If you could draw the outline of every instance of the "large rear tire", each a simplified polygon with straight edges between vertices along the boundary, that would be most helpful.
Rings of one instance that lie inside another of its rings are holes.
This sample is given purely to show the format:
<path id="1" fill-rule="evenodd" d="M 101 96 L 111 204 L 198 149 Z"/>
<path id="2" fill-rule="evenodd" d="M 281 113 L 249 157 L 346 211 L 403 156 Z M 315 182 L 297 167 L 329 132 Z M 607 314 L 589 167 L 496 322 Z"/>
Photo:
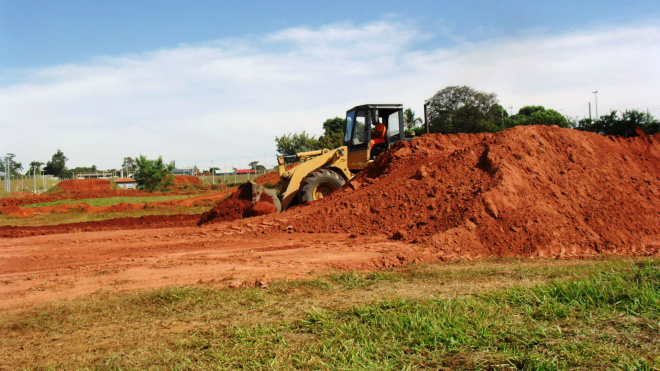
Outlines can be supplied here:
<path id="1" fill-rule="evenodd" d="M 327 196 L 338 189 L 345 184 L 344 178 L 334 171 L 326 169 L 321 169 L 310 173 L 302 182 L 298 194 L 299 203 L 304 203 L 318 200 Z"/>

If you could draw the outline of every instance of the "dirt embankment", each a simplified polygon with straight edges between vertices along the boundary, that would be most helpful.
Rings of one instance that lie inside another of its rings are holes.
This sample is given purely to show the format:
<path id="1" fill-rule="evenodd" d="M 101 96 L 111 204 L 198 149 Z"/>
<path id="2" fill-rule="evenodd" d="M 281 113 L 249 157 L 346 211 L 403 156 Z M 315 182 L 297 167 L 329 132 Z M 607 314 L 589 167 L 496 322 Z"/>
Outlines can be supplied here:
<path id="1" fill-rule="evenodd" d="M 113 189 L 112 182 L 106 179 L 73 179 L 69 180 L 65 180 L 58 183 L 57 187 L 64 191 L 72 192 L 79 191 L 98 191 L 111 190 Z"/>
<path id="2" fill-rule="evenodd" d="M 120 230 L 147 229 L 190 227 L 195 226 L 199 219 L 199 214 L 177 214 L 173 215 L 153 215 L 138 217 L 132 217 L 118 218 L 98 221 L 71 223 L 55 225 L 32 227 L 24 227 L 0 226 L 0 237 L 7 238 L 15 238 L 56 234 L 88 232 Z"/>
<path id="3" fill-rule="evenodd" d="M 174 182 L 173 182 L 175 187 L 197 186 L 201 186 L 202 184 L 201 180 L 198 177 L 194 176 L 192 176 L 178 175 L 174 177 Z"/>
<path id="4" fill-rule="evenodd" d="M 247 218 L 276 213 L 278 210 L 271 196 L 266 193 L 260 193 L 258 201 L 253 201 L 255 195 L 251 186 L 247 183 L 240 187 L 227 199 L 219 202 L 209 211 L 203 214 L 200 219 L 198 224 L 201 225 L 211 222 L 215 223 L 235 220 L 243 218 Z"/>
<path id="5" fill-rule="evenodd" d="M 400 142 L 344 187 L 327 198 L 304 207 L 295 208 L 287 212 L 296 217 L 288 223 L 298 232 L 346 232 L 358 235 L 384 234 L 396 239 L 417 243 L 444 258 L 500 256 L 577 257 L 601 253 L 640 255 L 657 253 L 660 248 L 660 135 L 630 138 L 606 137 L 591 133 L 555 127 L 533 126 L 515 128 L 493 134 L 426 135 L 411 142 Z"/>

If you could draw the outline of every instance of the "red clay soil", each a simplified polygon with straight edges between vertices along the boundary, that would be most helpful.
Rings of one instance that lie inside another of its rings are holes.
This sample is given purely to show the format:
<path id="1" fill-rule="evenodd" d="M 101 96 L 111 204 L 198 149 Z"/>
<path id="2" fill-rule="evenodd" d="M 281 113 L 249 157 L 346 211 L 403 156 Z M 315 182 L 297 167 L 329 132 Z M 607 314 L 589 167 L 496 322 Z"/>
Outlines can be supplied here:
<path id="1" fill-rule="evenodd" d="M 191 186 L 195 186 L 200 185 L 202 184 L 199 178 L 195 176 L 178 175 L 174 177 L 174 186 L 178 187 Z"/>
<path id="2" fill-rule="evenodd" d="M 201 225 L 209 223 L 216 223 L 230 221 L 238 219 L 277 213 L 277 209 L 269 195 L 262 193 L 259 201 L 255 202 L 251 201 L 253 197 L 251 187 L 247 186 L 240 186 L 228 199 L 219 201 L 210 211 L 202 214 L 198 224 Z"/>
<path id="3" fill-rule="evenodd" d="M 187 227 L 196 225 L 199 219 L 199 214 L 179 214 L 177 215 L 156 215 L 137 217 L 118 218 L 100 221 L 73 223 L 54 225 L 49 226 L 29 227 L 0 226 L 0 237 L 5 238 L 13 238 L 44 235 L 98 231 L 144 229 L 169 228 Z"/>
<path id="4" fill-rule="evenodd" d="M 58 183 L 56 186 L 65 191 L 98 191 L 111 190 L 113 189 L 112 184 L 109 180 L 105 179 L 72 179 L 70 180 L 65 180 Z"/>
<path id="5" fill-rule="evenodd" d="M 657 254 L 660 249 L 660 135 L 630 138 L 606 137 L 592 133 L 546 126 L 521 126 L 495 134 L 426 135 L 411 142 L 399 142 L 349 183 L 329 197 L 304 207 L 293 208 L 286 213 L 295 217 L 289 224 L 297 232 L 343 232 L 358 235 L 384 235 L 392 239 L 415 243 L 440 260 L 456 257 L 514 256 L 563 258 L 607 254 L 644 255 Z"/>

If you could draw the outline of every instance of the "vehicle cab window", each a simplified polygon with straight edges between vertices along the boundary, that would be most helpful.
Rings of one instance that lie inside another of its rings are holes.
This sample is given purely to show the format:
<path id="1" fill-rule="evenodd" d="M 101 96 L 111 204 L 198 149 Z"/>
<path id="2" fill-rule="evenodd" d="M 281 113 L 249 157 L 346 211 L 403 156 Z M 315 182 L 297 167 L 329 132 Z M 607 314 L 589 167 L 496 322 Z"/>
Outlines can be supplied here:
<path id="1" fill-rule="evenodd" d="M 353 131 L 353 127 L 355 115 L 355 111 L 351 111 L 347 113 L 346 119 L 346 123 L 344 139 L 344 144 L 346 144 L 350 143 L 351 138 Z"/>
<path id="2" fill-rule="evenodd" d="M 354 130 L 354 134 L 352 140 L 351 145 L 355 146 L 356 145 L 360 145 L 365 143 L 367 138 L 366 131 L 367 126 L 366 125 L 366 118 L 365 111 L 357 111 L 355 117 Z"/>

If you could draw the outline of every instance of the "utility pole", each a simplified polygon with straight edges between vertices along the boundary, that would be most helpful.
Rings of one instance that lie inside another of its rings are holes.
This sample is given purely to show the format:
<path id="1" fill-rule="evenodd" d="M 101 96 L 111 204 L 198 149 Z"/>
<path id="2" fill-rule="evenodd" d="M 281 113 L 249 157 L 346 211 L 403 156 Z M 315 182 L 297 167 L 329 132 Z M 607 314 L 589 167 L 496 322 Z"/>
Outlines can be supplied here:
<path id="1" fill-rule="evenodd" d="M 589 111 L 589 119 L 590 123 L 592 121 L 591 108 L 591 102 L 588 103 Z"/>
<path id="2" fill-rule="evenodd" d="M 9 193 L 11 193 L 11 160 L 12 158 L 9 153 L 5 156 L 5 191 Z"/>
<path id="3" fill-rule="evenodd" d="M 212 176 L 212 184 L 215 184 L 214 179 L 214 172 L 215 174 L 214 165 L 213 167 L 214 162 L 212 161 L 211 160 L 212 164 L 211 170 Z"/>
<path id="4" fill-rule="evenodd" d="M 33 167 L 33 177 L 34 191 L 35 195 L 37 193 L 36 188 L 36 167 Z"/>
<path id="5" fill-rule="evenodd" d="M 598 114 L 597 104 L 598 100 L 598 92 L 600 91 L 593 91 L 595 92 L 591 92 L 595 95 L 595 118 L 597 121 L 599 117 Z"/>

